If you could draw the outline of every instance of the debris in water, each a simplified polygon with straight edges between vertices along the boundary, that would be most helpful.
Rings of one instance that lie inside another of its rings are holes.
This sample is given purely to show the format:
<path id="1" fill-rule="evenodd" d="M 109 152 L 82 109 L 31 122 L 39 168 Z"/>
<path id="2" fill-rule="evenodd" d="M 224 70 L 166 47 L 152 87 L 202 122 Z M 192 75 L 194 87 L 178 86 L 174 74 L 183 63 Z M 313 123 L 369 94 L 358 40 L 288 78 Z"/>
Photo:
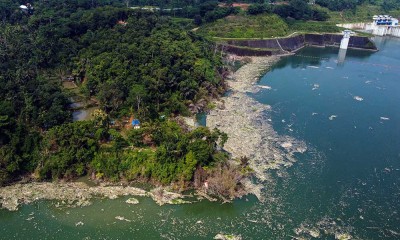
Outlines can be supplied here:
<path id="1" fill-rule="evenodd" d="M 284 148 L 288 148 L 292 147 L 292 143 L 290 142 L 285 142 L 280 145 Z"/>
<path id="2" fill-rule="evenodd" d="M 81 221 L 79 222 L 78 222 L 74 225 L 77 226 L 83 226 L 85 224 Z"/>
<path id="3" fill-rule="evenodd" d="M 269 90 L 273 89 L 269 86 L 265 85 L 259 85 L 260 88 Z"/>
<path id="4" fill-rule="evenodd" d="M 386 117 L 380 117 L 381 120 L 385 120 L 386 121 L 391 119 L 387 117 Z"/>
<path id="5" fill-rule="evenodd" d="M 258 222 L 259 221 L 255 220 L 248 219 L 249 222 L 258 223 Z"/>
<path id="6" fill-rule="evenodd" d="M 335 120 L 333 119 L 337 118 L 337 115 L 331 115 L 329 118 L 329 120 Z"/>
<path id="7" fill-rule="evenodd" d="M 126 200 L 126 203 L 131 204 L 137 204 L 140 202 L 135 198 L 128 198 L 130 199 Z"/>
<path id="8" fill-rule="evenodd" d="M 319 89 L 320 85 L 318 84 L 313 84 L 313 86 L 312 90 L 316 90 Z"/>
<path id="9" fill-rule="evenodd" d="M 314 238 L 319 238 L 320 236 L 320 231 L 317 229 L 311 229 L 309 232 L 310 235 Z"/>
<path id="10" fill-rule="evenodd" d="M 358 101 L 363 101 L 364 99 L 362 97 L 358 96 L 354 96 L 353 98 Z"/>
<path id="11" fill-rule="evenodd" d="M 242 240 L 242 238 L 239 234 L 239 236 L 237 236 L 230 234 L 222 234 L 221 233 L 217 234 L 214 238 L 214 239 L 219 240 Z"/>
<path id="12" fill-rule="evenodd" d="M 319 67 L 317 66 L 306 66 L 309 68 L 319 69 Z"/>
<path id="13" fill-rule="evenodd" d="M 124 221 L 131 222 L 131 220 L 127 219 L 124 217 L 120 216 L 116 216 L 115 219 L 122 221 Z"/>
<path id="14" fill-rule="evenodd" d="M 346 233 L 338 233 L 336 234 L 335 235 L 335 239 L 342 240 L 348 240 L 352 239 L 352 236 L 350 234 Z"/>

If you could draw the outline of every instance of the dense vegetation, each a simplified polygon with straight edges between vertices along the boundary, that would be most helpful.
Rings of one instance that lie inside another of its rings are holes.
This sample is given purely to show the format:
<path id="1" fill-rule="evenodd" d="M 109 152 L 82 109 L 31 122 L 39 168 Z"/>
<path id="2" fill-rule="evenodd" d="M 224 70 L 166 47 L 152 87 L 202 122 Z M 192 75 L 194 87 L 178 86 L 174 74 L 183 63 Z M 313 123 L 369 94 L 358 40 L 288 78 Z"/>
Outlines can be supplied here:
<path id="1" fill-rule="evenodd" d="M 60 178 L 69 179 L 91 172 L 95 178 L 115 180 L 124 179 L 129 181 L 139 179 L 151 180 L 165 184 L 179 181 L 184 184 L 191 180 L 197 167 L 209 166 L 224 162 L 227 156 L 215 150 L 217 142 L 222 146 L 226 140 L 226 135 L 217 130 L 211 131 L 204 127 L 200 127 L 192 131 L 185 131 L 175 121 L 166 121 L 155 123 L 147 123 L 140 129 L 132 129 L 126 132 L 126 139 L 114 129 L 109 128 L 98 121 L 92 122 L 80 121 L 55 127 L 48 132 L 42 142 L 42 152 L 36 173 L 39 179 L 56 179 Z"/>
<path id="2" fill-rule="evenodd" d="M 213 44 L 192 33 L 184 31 L 168 17 L 146 11 L 127 9 L 123 2 L 82 0 L 78 1 L 32 1 L 34 10 L 30 12 L 20 11 L 18 1 L 2 0 L 0 6 L 1 21 L 0 30 L 0 185 L 10 182 L 31 173 L 38 179 L 70 179 L 90 173 L 99 178 L 117 180 L 121 178 L 131 180 L 138 178 L 149 179 L 163 183 L 192 180 L 195 169 L 223 162 L 228 157 L 217 151 L 217 143 L 223 144 L 227 137 L 222 133 L 201 128 L 191 132 L 168 118 L 178 115 L 188 115 L 206 106 L 208 98 L 219 95 L 224 90 L 219 59 Z M 86 99 L 95 99 L 101 110 L 92 121 L 72 122 L 69 94 L 61 88 L 61 79 L 72 75 Z M 128 118 L 132 113 L 145 124 L 138 130 L 111 126 L 112 119 Z"/>

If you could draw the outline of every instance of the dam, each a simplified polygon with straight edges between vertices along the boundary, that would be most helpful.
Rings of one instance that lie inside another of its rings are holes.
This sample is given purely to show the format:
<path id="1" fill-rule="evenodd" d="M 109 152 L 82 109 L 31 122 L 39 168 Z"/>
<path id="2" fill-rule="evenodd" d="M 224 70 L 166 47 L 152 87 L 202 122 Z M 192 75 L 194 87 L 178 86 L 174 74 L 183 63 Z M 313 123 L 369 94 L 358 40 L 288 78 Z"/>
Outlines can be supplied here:
<path id="1" fill-rule="evenodd" d="M 323 47 L 329 46 L 340 47 L 343 39 L 343 34 L 317 34 L 308 33 L 304 34 L 300 34 L 284 38 L 240 40 L 227 40 L 219 45 L 226 52 L 242 56 L 259 56 L 285 54 L 295 52 L 306 46 Z M 377 51 L 377 47 L 370 38 L 362 36 L 352 36 L 347 38 L 348 42 L 347 46 L 351 49 L 360 49 L 373 51 Z"/>

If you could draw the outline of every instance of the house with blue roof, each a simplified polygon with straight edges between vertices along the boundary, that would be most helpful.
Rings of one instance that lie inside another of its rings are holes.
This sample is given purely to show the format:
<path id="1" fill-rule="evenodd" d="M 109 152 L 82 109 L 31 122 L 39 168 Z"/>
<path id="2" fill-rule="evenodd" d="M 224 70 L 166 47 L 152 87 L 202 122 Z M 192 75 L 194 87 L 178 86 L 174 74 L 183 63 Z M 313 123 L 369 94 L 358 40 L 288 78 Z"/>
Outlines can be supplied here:
<path id="1" fill-rule="evenodd" d="M 132 125 L 134 129 L 139 129 L 140 127 L 140 121 L 137 119 L 133 119 L 131 123 L 131 125 Z"/>

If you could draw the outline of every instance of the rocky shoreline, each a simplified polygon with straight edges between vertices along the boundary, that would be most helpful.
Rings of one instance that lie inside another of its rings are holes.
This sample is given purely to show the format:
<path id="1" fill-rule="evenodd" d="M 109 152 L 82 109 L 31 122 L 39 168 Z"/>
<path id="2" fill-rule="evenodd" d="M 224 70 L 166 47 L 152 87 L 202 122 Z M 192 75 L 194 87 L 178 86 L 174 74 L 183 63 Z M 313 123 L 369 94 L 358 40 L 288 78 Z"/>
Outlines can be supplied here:
<path id="1" fill-rule="evenodd" d="M 224 149 L 232 155 L 232 158 L 246 157 L 250 159 L 249 163 L 259 181 L 264 181 L 268 179 L 267 170 L 290 166 L 295 162 L 294 153 L 302 153 L 306 151 L 306 144 L 289 136 L 278 135 L 274 130 L 267 116 L 272 107 L 259 103 L 247 94 L 252 93 L 265 89 L 270 89 L 270 86 L 260 86 L 256 84 L 260 76 L 264 73 L 275 63 L 279 60 L 279 56 L 270 56 L 268 57 L 252 57 L 250 62 L 244 65 L 231 76 L 232 80 L 228 81 L 229 86 L 232 92 L 229 95 L 222 98 L 216 103 L 216 108 L 207 115 L 207 126 L 211 128 L 218 128 L 222 131 L 228 134 L 228 140 L 225 144 Z M 257 190 L 256 196 L 260 198 L 260 192 Z"/>

